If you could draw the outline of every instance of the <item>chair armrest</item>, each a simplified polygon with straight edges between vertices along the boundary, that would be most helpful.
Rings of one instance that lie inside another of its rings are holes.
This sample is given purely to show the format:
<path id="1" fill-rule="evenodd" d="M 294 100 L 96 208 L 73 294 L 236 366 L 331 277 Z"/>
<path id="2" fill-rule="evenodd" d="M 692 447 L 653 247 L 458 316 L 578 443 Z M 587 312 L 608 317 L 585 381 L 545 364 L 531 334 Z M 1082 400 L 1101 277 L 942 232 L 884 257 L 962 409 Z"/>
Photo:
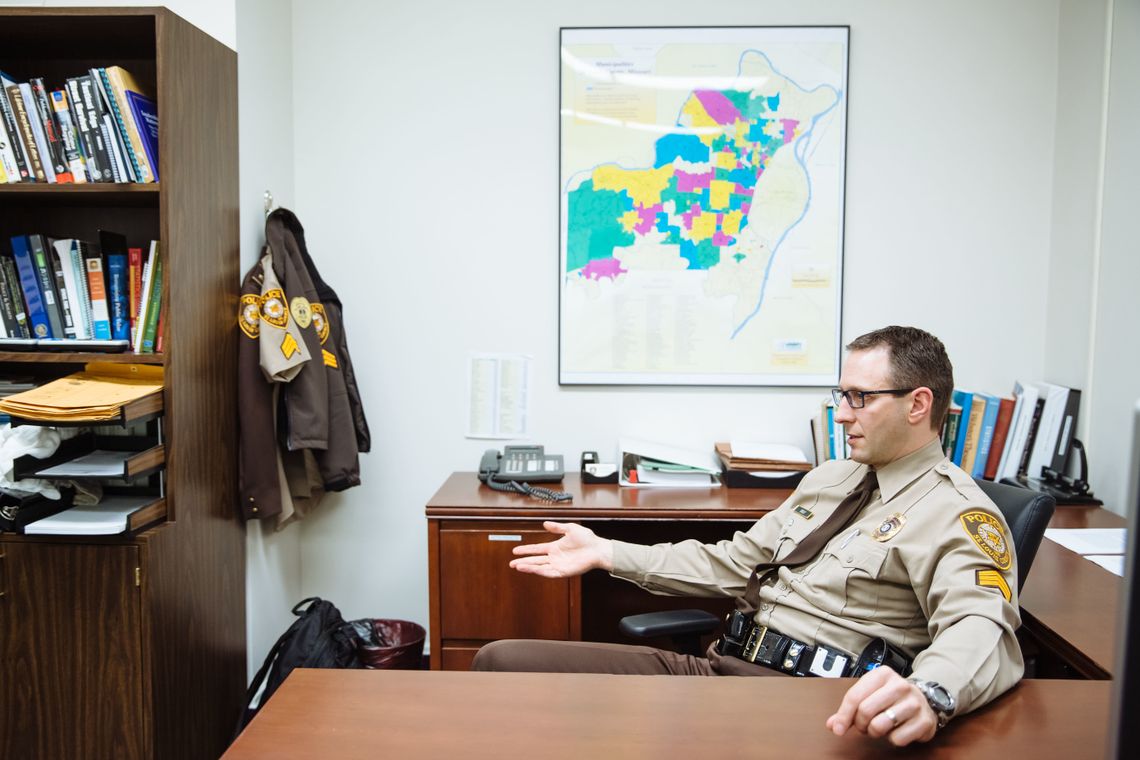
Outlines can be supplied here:
<path id="1" fill-rule="evenodd" d="M 647 613 L 625 617 L 620 621 L 619 628 L 625 634 L 639 638 L 649 638 L 690 634 L 706 634 L 716 630 L 722 619 L 704 610 L 694 609 L 677 610 Z"/>

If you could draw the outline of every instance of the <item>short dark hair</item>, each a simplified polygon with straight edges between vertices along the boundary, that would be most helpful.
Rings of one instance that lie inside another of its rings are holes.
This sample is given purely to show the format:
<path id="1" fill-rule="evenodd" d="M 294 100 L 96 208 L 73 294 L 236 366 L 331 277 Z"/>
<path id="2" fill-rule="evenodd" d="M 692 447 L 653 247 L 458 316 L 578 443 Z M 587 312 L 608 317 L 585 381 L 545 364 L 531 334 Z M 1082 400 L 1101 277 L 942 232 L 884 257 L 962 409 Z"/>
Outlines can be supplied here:
<path id="1" fill-rule="evenodd" d="M 928 387 L 933 393 L 931 424 L 934 430 L 940 430 L 950 405 L 954 383 L 952 365 L 943 344 L 937 337 L 919 328 L 902 326 L 888 326 L 860 336 L 846 346 L 849 351 L 862 351 L 884 346 L 889 348 L 891 385 L 897 388 Z"/>

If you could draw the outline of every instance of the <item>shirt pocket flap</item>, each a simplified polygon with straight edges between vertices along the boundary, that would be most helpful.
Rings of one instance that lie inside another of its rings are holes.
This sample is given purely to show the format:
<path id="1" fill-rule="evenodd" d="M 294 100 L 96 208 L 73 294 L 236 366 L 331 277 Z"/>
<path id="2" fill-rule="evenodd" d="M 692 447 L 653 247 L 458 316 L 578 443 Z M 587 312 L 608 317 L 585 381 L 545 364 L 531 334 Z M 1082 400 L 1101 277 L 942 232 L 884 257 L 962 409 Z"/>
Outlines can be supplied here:
<path id="1" fill-rule="evenodd" d="M 887 554 L 887 549 L 876 542 L 859 535 L 845 547 L 836 546 L 832 550 L 841 565 L 852 571 L 860 571 L 871 578 L 878 578 Z"/>

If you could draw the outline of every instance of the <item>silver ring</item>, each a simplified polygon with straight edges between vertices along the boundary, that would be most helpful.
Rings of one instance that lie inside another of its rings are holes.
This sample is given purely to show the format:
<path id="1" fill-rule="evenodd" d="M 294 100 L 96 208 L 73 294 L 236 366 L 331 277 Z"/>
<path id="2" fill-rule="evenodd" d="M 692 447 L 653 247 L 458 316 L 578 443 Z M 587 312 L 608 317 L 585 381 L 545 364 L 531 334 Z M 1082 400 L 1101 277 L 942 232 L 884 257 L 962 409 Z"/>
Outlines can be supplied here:
<path id="1" fill-rule="evenodd" d="M 897 717 L 895 713 L 892 708 L 887 708 L 883 714 L 887 716 L 892 722 L 893 726 L 897 726 L 899 722 Z"/>

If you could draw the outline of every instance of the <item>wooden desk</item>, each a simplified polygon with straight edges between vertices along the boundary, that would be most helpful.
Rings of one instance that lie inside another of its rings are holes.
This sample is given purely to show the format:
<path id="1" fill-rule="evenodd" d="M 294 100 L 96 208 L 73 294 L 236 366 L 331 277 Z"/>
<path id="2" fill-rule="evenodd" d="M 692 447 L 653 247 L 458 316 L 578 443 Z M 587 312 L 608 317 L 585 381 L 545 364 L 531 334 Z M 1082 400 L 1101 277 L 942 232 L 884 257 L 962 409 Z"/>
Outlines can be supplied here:
<path id="1" fill-rule="evenodd" d="M 1026 681 L 978 712 L 952 722 L 932 743 L 893 753 L 888 744 L 856 734 L 837 738 L 823 727 L 853 680 L 677 677 L 510 673 L 450 673 L 411 671 L 295 670 L 224 756 L 223 760 L 338 758 L 541 758 L 716 757 L 881 758 L 885 756 L 987 758 L 1016 754 L 1041 760 L 1052 758 L 1101 758 L 1105 753 L 1110 694 L 1109 682 Z"/>
<path id="2" fill-rule="evenodd" d="M 1080 677 L 1104 679 L 1110 677 L 1115 659 L 1117 624 L 1121 579 L 1093 562 L 1048 540 L 1043 540 L 1024 586 L 1019 595 L 1023 624 L 1021 635 L 1033 639 L 1045 650 L 1057 656 Z M 1126 519 L 1099 507 L 1059 505 L 1049 525 L 1056 528 L 1117 528 L 1126 526 Z M 1046 668 L 1045 674 L 1059 674 Z"/>
<path id="3" fill-rule="evenodd" d="M 646 544 L 694 538 L 708 543 L 730 537 L 782 503 L 791 492 L 786 489 L 637 489 L 581 484 L 578 474 L 568 474 L 561 487 L 575 495 L 572 504 L 549 504 L 483 487 L 473 473 L 453 473 L 427 504 L 430 611 L 430 650 L 433 669 L 466 670 L 480 645 L 500 638 L 536 638 L 628 642 L 616 627 L 621 616 L 656 610 L 699 606 L 718 614 L 731 610 L 731 599 L 661 598 L 601 572 L 558 581 L 523 575 L 507 567 L 514 544 L 549 540 L 541 525 L 542 519 L 582 522 L 605 536 Z M 1107 679 L 1115 654 L 1115 625 L 1120 579 L 1091 562 L 1048 541 L 1043 541 L 1020 599 L 1024 623 L 1021 635 L 1047 656 L 1041 658 L 1045 674 Z M 1120 527 L 1125 520 L 1099 507 L 1059 506 L 1052 527 Z M 638 642 L 666 646 L 668 641 Z"/>

